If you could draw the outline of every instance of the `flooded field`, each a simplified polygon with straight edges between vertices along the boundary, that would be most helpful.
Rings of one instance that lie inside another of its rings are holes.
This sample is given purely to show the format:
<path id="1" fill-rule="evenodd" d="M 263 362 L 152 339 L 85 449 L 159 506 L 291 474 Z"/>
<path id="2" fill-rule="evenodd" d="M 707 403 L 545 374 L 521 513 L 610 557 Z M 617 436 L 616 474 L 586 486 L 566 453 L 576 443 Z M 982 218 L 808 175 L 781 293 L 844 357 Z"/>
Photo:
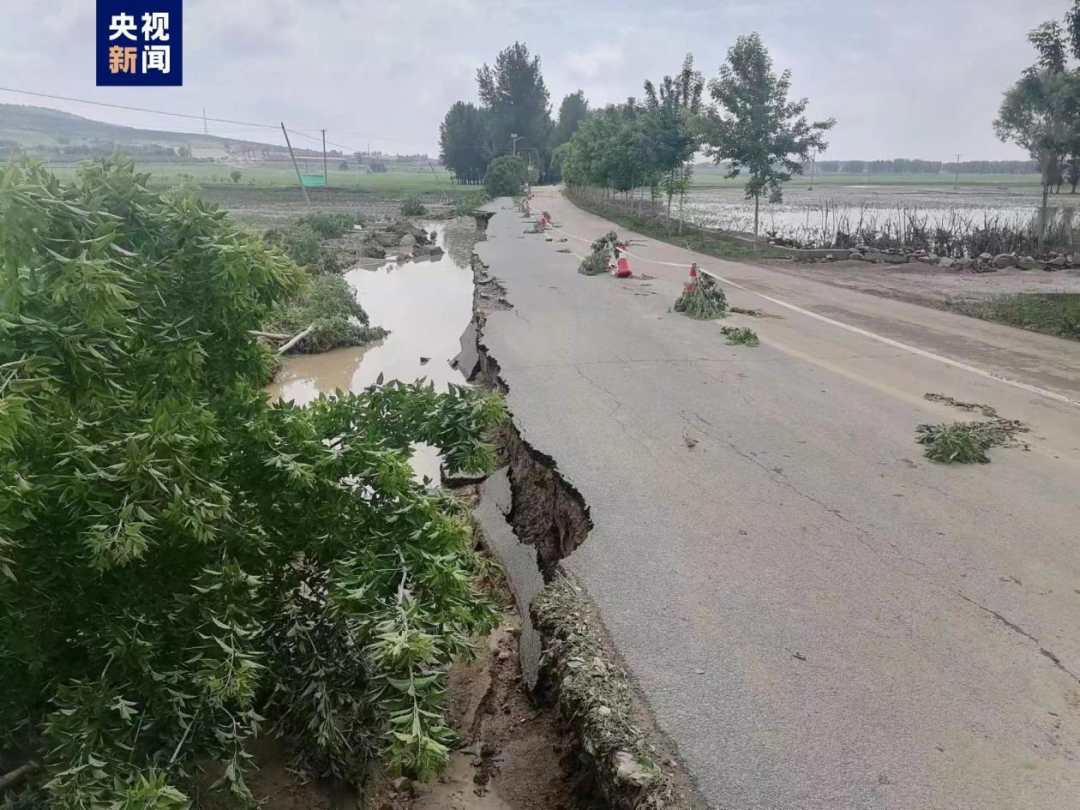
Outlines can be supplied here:
<path id="1" fill-rule="evenodd" d="M 459 337 L 472 318 L 473 276 L 464 251 L 447 223 L 425 224 L 425 228 L 436 232 L 437 244 L 446 251 L 437 259 L 399 262 L 389 261 L 375 268 L 355 267 L 344 274 L 373 323 L 391 331 L 385 339 L 362 347 L 343 348 L 320 354 L 289 356 L 273 385 L 268 388 L 270 395 L 305 404 L 323 393 L 332 393 L 336 390 L 360 391 L 376 382 L 378 376 L 410 382 L 422 377 L 435 383 L 436 388 L 444 391 L 449 383 L 465 383 L 464 375 L 449 365 L 460 349 Z M 419 475 L 439 481 L 439 458 L 433 447 L 417 446 L 412 462 Z"/>
<path id="2" fill-rule="evenodd" d="M 849 185 L 819 184 L 810 190 L 808 178 L 786 184 L 783 203 L 769 204 L 763 200 L 761 206 L 761 230 L 781 237 L 809 241 L 819 234 L 831 231 L 844 224 L 871 223 L 881 229 L 901 223 L 914 210 L 932 226 L 954 224 L 958 219 L 981 222 L 988 216 L 1014 226 L 1022 226 L 1032 221 L 1040 204 L 1039 188 L 1026 186 L 962 186 L 954 190 L 950 185 L 916 186 L 855 184 Z M 685 201 L 684 214 L 686 219 L 702 226 L 740 231 L 753 231 L 753 202 L 745 200 L 741 187 L 691 189 Z M 1051 196 L 1050 203 L 1059 218 L 1080 206 L 1080 195 L 1063 194 Z"/>

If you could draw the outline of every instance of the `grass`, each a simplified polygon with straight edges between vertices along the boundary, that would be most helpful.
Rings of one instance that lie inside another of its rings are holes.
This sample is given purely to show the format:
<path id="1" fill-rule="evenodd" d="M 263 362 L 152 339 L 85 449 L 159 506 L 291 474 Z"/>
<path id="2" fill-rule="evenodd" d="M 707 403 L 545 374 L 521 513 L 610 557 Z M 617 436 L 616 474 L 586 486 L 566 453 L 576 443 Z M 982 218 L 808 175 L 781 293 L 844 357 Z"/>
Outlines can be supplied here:
<path id="1" fill-rule="evenodd" d="M 257 189 L 297 189 L 297 177 L 291 163 L 285 162 L 279 166 L 258 165 L 249 167 L 210 163 L 140 163 L 136 164 L 138 170 L 152 172 L 150 185 L 154 187 L 170 188 L 186 181 L 204 187 L 223 187 L 238 191 Z M 335 167 L 332 161 L 326 176 L 331 190 L 348 190 L 407 196 L 426 193 L 476 190 L 476 186 L 463 186 L 454 184 L 450 173 L 438 167 L 415 171 L 393 171 L 382 173 L 367 173 L 356 169 L 344 170 Z M 301 158 L 301 173 L 322 174 L 322 162 L 306 158 Z M 62 179 L 70 180 L 78 169 L 78 165 L 56 165 L 49 168 Z M 233 183 L 229 172 L 238 168 L 242 175 L 239 183 Z M 325 192 L 321 189 L 309 189 L 314 198 Z"/>
<path id="2" fill-rule="evenodd" d="M 985 300 L 954 299 L 946 303 L 948 308 L 962 314 L 1073 340 L 1080 340 L 1080 293 L 1022 293 L 996 296 Z"/>

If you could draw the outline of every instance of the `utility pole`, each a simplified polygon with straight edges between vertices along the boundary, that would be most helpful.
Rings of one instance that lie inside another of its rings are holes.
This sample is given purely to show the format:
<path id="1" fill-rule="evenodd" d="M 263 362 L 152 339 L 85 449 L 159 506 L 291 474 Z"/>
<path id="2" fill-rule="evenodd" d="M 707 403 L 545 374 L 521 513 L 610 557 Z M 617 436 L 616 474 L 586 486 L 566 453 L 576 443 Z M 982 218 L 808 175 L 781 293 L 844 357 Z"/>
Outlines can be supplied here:
<path id="1" fill-rule="evenodd" d="M 516 142 L 522 138 L 515 133 L 509 133 L 512 141 L 512 156 L 516 158 Z"/>
<path id="2" fill-rule="evenodd" d="M 204 130 L 204 135 L 208 134 L 208 127 L 207 125 L 206 110 L 204 106 L 202 112 L 203 116 Z"/>
<path id="3" fill-rule="evenodd" d="M 954 176 L 954 191 L 958 189 L 958 179 L 961 153 L 956 153 L 956 162 L 954 168 L 955 171 Z"/>
<path id="4" fill-rule="evenodd" d="M 326 140 L 325 136 L 326 130 L 322 128 L 321 132 L 322 136 L 323 164 L 324 172 L 324 185 L 328 186 L 327 160 L 326 145 Z"/>
<path id="5" fill-rule="evenodd" d="M 287 131 L 283 122 L 281 122 L 281 127 L 296 174 L 299 184 L 307 205 L 310 206 L 311 202 L 307 191 L 304 185 L 300 170 L 288 136 Z"/>

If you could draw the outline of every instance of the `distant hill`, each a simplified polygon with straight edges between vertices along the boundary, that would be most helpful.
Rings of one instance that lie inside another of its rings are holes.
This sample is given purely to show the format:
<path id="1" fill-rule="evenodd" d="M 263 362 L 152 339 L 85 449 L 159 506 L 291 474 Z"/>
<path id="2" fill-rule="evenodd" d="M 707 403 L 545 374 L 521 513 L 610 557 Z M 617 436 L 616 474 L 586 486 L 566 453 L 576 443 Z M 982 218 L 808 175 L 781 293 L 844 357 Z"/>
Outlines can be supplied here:
<path id="1" fill-rule="evenodd" d="M 54 109 L 32 106 L 0 104 L 0 155 L 12 153 L 15 147 L 30 154 L 53 159 L 68 157 L 75 160 L 100 153 L 111 153 L 116 147 L 143 156 L 175 154 L 177 149 L 190 148 L 192 158 L 222 158 L 228 155 L 249 151 L 259 153 L 276 153 L 286 151 L 284 146 L 197 133 L 185 133 L 134 128 L 97 121 Z"/>

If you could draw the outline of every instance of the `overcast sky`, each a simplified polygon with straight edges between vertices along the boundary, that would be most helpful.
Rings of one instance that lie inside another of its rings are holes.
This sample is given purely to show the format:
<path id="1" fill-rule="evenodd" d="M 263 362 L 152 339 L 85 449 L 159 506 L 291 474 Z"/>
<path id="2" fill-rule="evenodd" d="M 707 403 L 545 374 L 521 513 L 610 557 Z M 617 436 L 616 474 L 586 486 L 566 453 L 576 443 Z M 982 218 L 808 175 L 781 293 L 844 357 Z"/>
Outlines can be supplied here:
<path id="1" fill-rule="evenodd" d="M 459 99 L 476 101 L 475 69 L 517 38 L 539 54 L 555 111 L 562 96 L 581 88 L 593 106 L 641 95 L 642 80 L 675 72 L 689 50 L 706 76 L 714 76 L 735 36 L 757 30 L 769 48 L 777 68 L 792 69 L 794 94 L 810 96 L 810 115 L 838 118 L 827 157 L 838 159 L 909 157 L 947 160 L 960 151 L 966 159 L 1025 158 L 1021 149 L 998 142 L 990 128 L 1003 91 L 1034 58 L 1024 33 L 1044 20 L 1063 16 L 1066 0 L 817 0 L 604 1 L 590 0 L 402 0 L 184 0 L 184 86 L 180 88 L 95 88 L 94 0 L 4 0 L 4 26 L 0 28 L 0 85 L 111 102 L 240 119 L 314 130 L 326 127 L 330 141 L 350 147 L 437 154 L 437 127 L 448 106 Z M 0 101 L 51 106 L 106 121 L 152 128 L 191 129 L 172 119 L 63 102 L 48 102 L 3 92 Z M 211 133 L 279 142 L 272 131 L 211 125 Z"/>

